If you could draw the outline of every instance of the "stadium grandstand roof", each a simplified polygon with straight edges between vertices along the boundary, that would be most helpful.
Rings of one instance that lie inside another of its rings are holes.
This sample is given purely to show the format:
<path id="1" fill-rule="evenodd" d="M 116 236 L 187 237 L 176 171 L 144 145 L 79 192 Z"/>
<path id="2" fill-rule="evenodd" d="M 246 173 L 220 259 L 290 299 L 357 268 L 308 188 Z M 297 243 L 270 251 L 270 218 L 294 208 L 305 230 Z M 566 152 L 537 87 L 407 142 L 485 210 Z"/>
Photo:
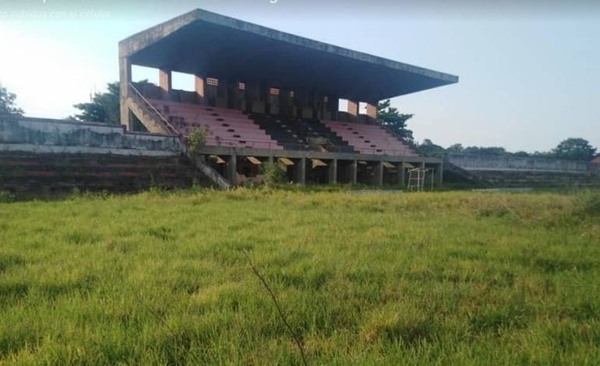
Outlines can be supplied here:
<path id="1" fill-rule="evenodd" d="M 353 100 L 372 102 L 458 82 L 457 76 L 431 70 L 347 49 L 286 33 L 199 9 L 190 12 L 131 36 L 119 43 L 120 57 L 128 57 L 132 64 L 243 82 L 263 82 L 272 87 L 291 90 L 310 89 L 325 94 Z"/>

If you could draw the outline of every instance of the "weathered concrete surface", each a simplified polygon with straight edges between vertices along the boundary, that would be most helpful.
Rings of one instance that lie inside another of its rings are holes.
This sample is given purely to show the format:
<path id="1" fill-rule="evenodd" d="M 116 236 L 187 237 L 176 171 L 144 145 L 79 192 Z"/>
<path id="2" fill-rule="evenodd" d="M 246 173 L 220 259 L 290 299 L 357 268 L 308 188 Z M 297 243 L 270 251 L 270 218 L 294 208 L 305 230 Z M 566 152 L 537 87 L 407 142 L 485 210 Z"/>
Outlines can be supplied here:
<path id="1" fill-rule="evenodd" d="M 17 151 L 47 153 L 76 153 L 157 156 L 176 156 L 182 154 L 183 147 L 178 138 L 171 136 L 126 132 L 122 126 L 112 126 L 104 124 L 88 124 L 58 120 L 54 120 L 27 118 L 6 118 L 0 118 L 0 151 Z"/>
<path id="2" fill-rule="evenodd" d="M 312 80 L 310 87 L 321 94 L 375 103 L 379 100 L 459 82 L 457 76 L 439 72 L 335 46 L 198 9 L 122 40 L 119 44 L 119 57 L 137 65 L 159 68 L 167 67 L 174 71 L 226 79 L 232 75 L 237 75 L 237 79 L 269 81 L 272 86 L 288 90 L 307 89 L 306 80 Z M 235 56 L 223 58 L 222 53 L 230 54 L 230 50 L 236 50 L 235 54 L 244 56 L 244 62 L 240 63 Z M 267 47 L 269 52 L 260 52 Z M 189 52 L 193 49 L 204 52 Z"/>
<path id="3" fill-rule="evenodd" d="M 528 157 L 498 156 L 489 155 L 447 154 L 447 160 L 452 164 L 469 171 L 483 170 L 490 171 L 526 171 L 549 172 L 587 172 L 591 170 L 590 164 L 584 161 L 574 161 L 555 159 Z"/>
<path id="4" fill-rule="evenodd" d="M 169 189 L 191 187 L 194 183 L 198 184 L 209 185 L 187 159 L 181 156 L 116 155 L 112 154 L 45 153 L 16 151 L 12 152 L 0 151 L 0 191 L 10 191 L 20 195 L 35 196 L 65 192 L 71 192 L 74 188 L 93 191 L 106 190 L 124 192 L 143 190 L 153 187 L 159 187 Z"/>
<path id="5" fill-rule="evenodd" d="M 446 158 L 449 164 L 445 164 L 448 173 L 452 175 L 459 175 L 460 179 L 450 177 L 450 183 L 458 181 L 485 187 L 593 187 L 600 186 L 600 169 L 596 169 L 593 164 L 582 161 L 573 161 L 543 158 L 482 155 L 448 154 Z"/>

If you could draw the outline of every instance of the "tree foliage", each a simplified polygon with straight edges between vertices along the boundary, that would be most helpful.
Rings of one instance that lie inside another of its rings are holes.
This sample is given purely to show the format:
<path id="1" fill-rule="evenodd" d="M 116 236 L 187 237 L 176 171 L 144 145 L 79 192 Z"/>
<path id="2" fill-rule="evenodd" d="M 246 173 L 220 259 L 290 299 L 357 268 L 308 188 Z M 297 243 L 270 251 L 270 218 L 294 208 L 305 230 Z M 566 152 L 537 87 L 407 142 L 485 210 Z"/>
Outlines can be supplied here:
<path id="1" fill-rule="evenodd" d="M 427 156 L 437 157 L 441 157 L 445 154 L 446 150 L 441 146 L 434 143 L 429 139 L 425 139 L 421 144 L 417 145 L 419 151 L 423 154 Z"/>
<path id="2" fill-rule="evenodd" d="M 0 84 L 0 115 L 6 115 L 23 116 L 23 110 L 17 107 L 15 103 L 16 97 L 15 93 L 10 93 L 7 89 Z"/>
<path id="3" fill-rule="evenodd" d="M 406 122 L 413 117 L 413 114 L 402 114 L 395 108 L 390 106 L 391 102 L 389 99 L 378 103 L 377 110 L 377 118 L 381 124 L 389 128 L 398 135 L 409 141 L 413 142 L 413 132 L 406 127 Z"/>
<path id="4" fill-rule="evenodd" d="M 518 157 L 531 157 L 556 158 L 570 160 L 578 160 L 589 161 L 593 159 L 597 151 L 587 140 L 580 138 L 568 138 L 560 143 L 558 146 L 550 151 L 543 152 L 537 151 L 530 153 L 524 151 L 510 152 L 502 147 L 484 147 L 472 146 L 464 147 L 461 143 L 454 144 L 445 149 L 441 146 L 434 143 L 429 139 L 425 139 L 422 143 L 417 145 L 419 150 L 425 155 L 439 157 L 447 153 L 482 155 L 508 155 Z"/>
<path id="5" fill-rule="evenodd" d="M 119 82 L 107 83 L 107 91 L 102 93 L 95 93 L 92 98 L 91 102 L 87 103 L 82 103 L 74 105 L 75 108 L 79 109 L 82 113 L 72 116 L 70 116 L 69 119 L 81 122 L 96 122 L 116 125 L 120 124 L 120 87 Z"/>
<path id="6" fill-rule="evenodd" d="M 483 147 L 471 146 L 464 149 L 464 153 L 468 154 L 489 155 L 502 155 L 509 154 L 504 147 Z"/>
<path id="7" fill-rule="evenodd" d="M 556 148 L 552 150 L 554 157 L 562 159 L 573 160 L 581 160 L 588 161 L 592 160 L 595 155 L 597 149 L 591 146 L 589 142 L 582 138 L 569 138 L 562 141 Z"/>

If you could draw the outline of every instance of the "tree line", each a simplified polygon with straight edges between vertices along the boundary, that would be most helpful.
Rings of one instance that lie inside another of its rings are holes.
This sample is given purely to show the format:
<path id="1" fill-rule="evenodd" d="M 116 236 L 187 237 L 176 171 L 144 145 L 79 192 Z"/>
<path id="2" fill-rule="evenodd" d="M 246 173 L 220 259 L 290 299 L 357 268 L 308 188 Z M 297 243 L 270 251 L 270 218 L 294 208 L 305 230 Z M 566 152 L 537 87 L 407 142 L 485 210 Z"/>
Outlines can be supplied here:
<path id="1" fill-rule="evenodd" d="M 524 151 L 510 152 L 504 148 L 495 146 L 488 147 L 470 146 L 466 147 L 458 143 L 445 148 L 428 139 L 423 140 L 422 143 L 415 143 L 412 131 L 407 126 L 407 122 L 415 115 L 401 113 L 397 108 L 391 107 L 391 102 L 388 98 L 377 105 L 377 119 L 384 126 L 406 140 L 423 155 L 435 157 L 440 157 L 450 153 L 488 155 L 498 155 L 524 157 L 541 157 L 588 161 L 593 159 L 597 151 L 588 141 L 582 138 L 568 138 L 559 143 L 555 148 L 549 151 L 528 153 Z M 67 118 L 68 120 L 82 122 L 98 122 L 116 125 L 120 124 L 120 91 L 119 82 L 107 83 L 107 91 L 91 95 L 90 102 L 73 105 L 80 112 Z M 23 115 L 23 110 L 17 107 L 15 102 L 16 96 L 0 84 L 0 115 Z"/>

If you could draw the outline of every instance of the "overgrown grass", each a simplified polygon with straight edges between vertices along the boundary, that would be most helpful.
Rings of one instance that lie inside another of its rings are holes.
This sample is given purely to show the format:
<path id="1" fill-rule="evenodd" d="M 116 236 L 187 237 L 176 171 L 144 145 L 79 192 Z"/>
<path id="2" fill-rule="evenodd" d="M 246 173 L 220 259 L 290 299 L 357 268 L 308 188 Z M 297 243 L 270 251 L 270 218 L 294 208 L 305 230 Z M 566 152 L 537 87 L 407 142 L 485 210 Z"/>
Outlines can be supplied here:
<path id="1" fill-rule="evenodd" d="M 300 354 L 264 288 L 249 266 L 243 252 L 247 251 L 276 294 L 288 320 L 301 339 L 310 365 L 519 365 L 600 365 L 600 195 L 592 192 L 575 194 L 541 193 L 514 194 L 457 192 L 411 194 L 242 189 L 231 192 L 195 191 L 166 193 L 157 191 L 131 196 L 77 195 L 65 201 L 0 203 L 0 365 L 242 365 L 301 364 Z"/>

